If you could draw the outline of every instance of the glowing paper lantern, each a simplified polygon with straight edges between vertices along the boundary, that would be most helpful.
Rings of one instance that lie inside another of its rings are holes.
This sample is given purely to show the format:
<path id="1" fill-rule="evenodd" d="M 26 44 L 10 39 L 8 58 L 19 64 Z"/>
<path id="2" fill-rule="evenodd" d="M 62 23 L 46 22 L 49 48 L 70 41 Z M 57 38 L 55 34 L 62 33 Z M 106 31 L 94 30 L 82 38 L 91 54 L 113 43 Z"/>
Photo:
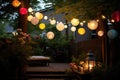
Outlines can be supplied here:
<path id="1" fill-rule="evenodd" d="M 116 38 L 118 34 L 116 30 L 114 29 L 112 29 L 107 32 L 107 36 L 111 39 L 112 39 Z"/>
<path id="2" fill-rule="evenodd" d="M 79 23 L 79 19 L 74 18 L 71 20 L 71 24 L 74 26 L 77 26 Z"/>
<path id="3" fill-rule="evenodd" d="M 98 25 L 98 22 L 96 20 L 92 20 L 88 22 L 88 27 L 90 30 L 94 30 L 97 29 Z"/>
<path id="4" fill-rule="evenodd" d="M 18 7 L 21 3 L 20 1 L 16 0 L 14 0 L 12 3 L 12 4 L 14 7 Z"/>
<path id="5" fill-rule="evenodd" d="M 30 14 L 27 18 L 28 21 L 32 21 L 30 20 L 34 17 L 31 15 Z"/>
<path id="6" fill-rule="evenodd" d="M 40 21 L 43 17 L 43 14 L 39 12 L 36 12 L 35 14 L 35 18 L 36 16 Z"/>
<path id="7" fill-rule="evenodd" d="M 34 16 L 31 20 L 31 22 L 33 25 L 37 25 L 39 23 L 39 19 L 35 17 Z"/>
<path id="8" fill-rule="evenodd" d="M 64 25 L 64 28 L 68 28 L 68 26 L 66 25 Z"/>
<path id="9" fill-rule="evenodd" d="M 80 35 L 84 35 L 86 31 L 85 30 L 84 28 L 80 28 L 79 27 L 78 32 Z"/>
<path id="10" fill-rule="evenodd" d="M 44 20 L 47 20 L 49 18 L 46 16 L 44 16 Z"/>
<path id="11" fill-rule="evenodd" d="M 76 27 L 72 26 L 71 29 L 72 32 L 75 32 L 76 31 Z"/>
<path id="12" fill-rule="evenodd" d="M 120 10 L 113 12 L 111 16 L 112 19 L 116 21 L 114 22 L 120 22 Z"/>
<path id="13" fill-rule="evenodd" d="M 45 27 L 46 27 L 44 23 L 40 23 L 39 26 L 40 29 L 45 29 Z"/>
<path id="14" fill-rule="evenodd" d="M 51 31 L 49 31 L 46 35 L 48 39 L 53 39 L 54 37 L 54 33 Z"/>
<path id="15" fill-rule="evenodd" d="M 59 32 L 60 31 L 64 30 L 64 25 L 61 21 L 60 23 L 57 23 L 56 28 Z"/>
<path id="16" fill-rule="evenodd" d="M 55 19 L 50 19 L 50 23 L 51 25 L 55 25 L 56 21 Z"/>
<path id="17" fill-rule="evenodd" d="M 32 12 L 34 10 L 31 8 L 32 7 L 28 8 L 28 12 Z"/>
<path id="18" fill-rule="evenodd" d="M 20 7 L 20 14 L 24 15 L 28 13 L 27 8 L 22 7 L 21 9 Z"/>
<path id="19" fill-rule="evenodd" d="M 98 37 L 99 36 L 103 36 L 104 34 L 105 33 L 101 30 L 97 32 Z"/>

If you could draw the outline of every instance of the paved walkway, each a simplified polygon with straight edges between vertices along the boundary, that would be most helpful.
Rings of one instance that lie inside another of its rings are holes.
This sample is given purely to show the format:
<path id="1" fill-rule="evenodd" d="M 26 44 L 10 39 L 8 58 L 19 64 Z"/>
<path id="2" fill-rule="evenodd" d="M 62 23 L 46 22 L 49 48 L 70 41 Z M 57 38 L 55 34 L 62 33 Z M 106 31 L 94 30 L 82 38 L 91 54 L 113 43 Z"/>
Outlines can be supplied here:
<path id="1" fill-rule="evenodd" d="M 65 71 L 70 68 L 69 63 L 49 63 L 49 65 L 47 66 L 28 66 L 27 71 L 38 71 L 42 72 L 43 70 L 43 72 L 48 71 L 55 71 L 53 72 L 58 71 L 63 71 L 61 72 Z"/>

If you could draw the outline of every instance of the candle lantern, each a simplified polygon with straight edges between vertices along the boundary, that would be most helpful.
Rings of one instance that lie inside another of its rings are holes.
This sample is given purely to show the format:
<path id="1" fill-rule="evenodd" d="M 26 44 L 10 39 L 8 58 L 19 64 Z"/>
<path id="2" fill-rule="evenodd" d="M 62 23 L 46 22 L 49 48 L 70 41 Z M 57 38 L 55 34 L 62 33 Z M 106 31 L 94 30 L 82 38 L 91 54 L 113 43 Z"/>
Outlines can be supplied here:
<path id="1" fill-rule="evenodd" d="M 86 63 L 85 67 L 85 71 L 86 71 L 90 72 L 96 65 L 96 63 L 94 55 L 91 51 L 88 53 L 87 54 Z"/>

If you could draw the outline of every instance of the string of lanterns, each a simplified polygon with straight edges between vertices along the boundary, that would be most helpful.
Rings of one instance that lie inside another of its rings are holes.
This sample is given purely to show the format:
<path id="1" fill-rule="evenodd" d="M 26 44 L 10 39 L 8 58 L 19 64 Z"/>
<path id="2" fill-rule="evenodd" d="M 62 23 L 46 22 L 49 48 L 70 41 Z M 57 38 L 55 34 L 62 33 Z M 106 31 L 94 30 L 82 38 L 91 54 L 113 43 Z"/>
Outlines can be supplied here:
<path id="1" fill-rule="evenodd" d="M 45 19 L 43 20 L 48 20 L 48 17 L 43 15 L 41 12 L 36 12 L 34 13 L 32 8 L 31 7 L 27 9 L 28 8 L 23 7 L 22 8 L 21 7 L 19 11 L 20 13 L 20 14 L 24 15 L 28 13 L 28 12 L 30 13 L 32 13 L 28 15 L 27 20 L 31 22 L 33 25 L 37 25 L 38 24 L 40 20 Z M 76 32 L 74 31 L 79 30 L 77 31 L 79 35 L 84 35 L 86 33 L 86 29 L 83 27 L 81 27 L 77 29 L 76 28 L 78 25 L 83 26 L 85 22 L 86 21 L 80 22 L 79 19 L 75 18 L 74 17 L 71 21 L 71 23 L 72 25 L 70 30 L 73 32 Z M 66 28 L 67 28 L 69 27 L 62 22 L 58 22 L 54 19 L 49 19 L 49 21 L 51 25 L 55 25 L 56 23 L 56 28 L 58 31 L 62 31 Z M 87 25 L 87 27 L 91 30 L 96 30 L 98 27 L 98 21 L 96 20 L 90 20 Z M 116 11 L 111 15 L 112 17 L 112 18 L 111 22 L 115 22 L 113 21 L 119 22 L 120 20 L 120 11 Z M 110 39 L 114 39 L 117 35 L 117 31 L 113 29 L 111 30 L 109 30 L 107 34 L 107 35 Z M 19 7 L 21 3 L 21 2 L 17 0 L 13 0 L 12 5 L 15 7 Z M 47 36 L 51 36 L 46 38 L 50 39 L 53 39 L 55 35 L 51 30 L 49 33 L 50 34 L 45 35 Z M 40 23 L 38 27 L 42 30 L 46 28 L 46 27 L 45 23 Z M 104 31 L 103 30 L 99 30 L 97 33 L 98 36 L 102 37 L 104 35 Z M 106 18 L 103 14 L 102 17 L 103 19 Z"/>

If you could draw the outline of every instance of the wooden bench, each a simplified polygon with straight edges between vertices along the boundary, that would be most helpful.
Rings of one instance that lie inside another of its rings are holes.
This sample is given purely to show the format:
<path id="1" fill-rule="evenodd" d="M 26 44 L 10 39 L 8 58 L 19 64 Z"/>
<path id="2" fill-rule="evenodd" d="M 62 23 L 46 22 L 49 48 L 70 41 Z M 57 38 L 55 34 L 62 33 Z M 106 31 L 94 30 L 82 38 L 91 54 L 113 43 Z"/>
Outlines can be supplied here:
<path id="1" fill-rule="evenodd" d="M 50 58 L 51 57 L 41 56 L 30 56 L 28 60 L 29 61 L 29 65 L 44 65 L 49 66 Z"/>

